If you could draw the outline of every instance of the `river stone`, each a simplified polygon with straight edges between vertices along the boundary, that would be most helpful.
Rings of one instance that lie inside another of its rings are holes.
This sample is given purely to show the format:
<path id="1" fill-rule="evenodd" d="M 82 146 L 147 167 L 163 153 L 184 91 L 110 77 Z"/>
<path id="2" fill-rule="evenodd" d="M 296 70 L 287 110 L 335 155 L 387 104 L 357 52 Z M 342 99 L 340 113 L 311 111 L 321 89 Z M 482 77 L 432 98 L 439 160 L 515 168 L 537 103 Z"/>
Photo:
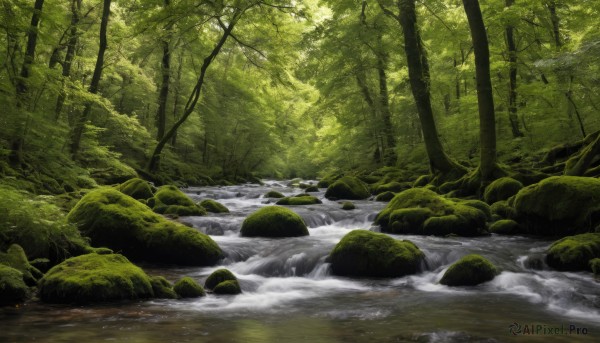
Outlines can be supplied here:
<path id="1" fill-rule="evenodd" d="M 332 200 L 342 199 L 353 200 L 360 200 L 368 198 L 370 194 L 365 184 L 357 178 L 349 176 L 345 176 L 332 183 L 328 188 L 325 194 L 325 198 Z"/>
<path id="2" fill-rule="evenodd" d="M 190 198 L 176 187 L 172 185 L 167 185 L 159 188 L 154 197 L 148 204 L 156 213 L 167 215 L 184 216 L 202 216 L 207 214 L 207 211 L 201 206 L 197 204 Z"/>
<path id="3" fill-rule="evenodd" d="M 365 230 L 354 230 L 344 236 L 331 252 L 328 259 L 331 264 L 333 274 L 344 276 L 377 277 L 397 277 L 418 272 L 424 260 L 424 253 L 413 243 L 406 240 L 400 241 L 386 235 Z"/>
<path id="4" fill-rule="evenodd" d="M 308 229 L 300 216 L 289 209 L 279 206 L 266 206 L 249 215 L 242 224 L 240 232 L 242 236 L 249 237 L 254 237 L 258 236 L 265 237 L 290 237 L 305 236 L 309 235 Z"/>
<path id="5" fill-rule="evenodd" d="M 441 284 L 449 286 L 473 286 L 492 280 L 498 273 L 498 271 L 494 265 L 486 259 L 479 255 L 473 254 L 464 257 L 450 266 L 440 281 Z"/>
<path id="6" fill-rule="evenodd" d="M 516 194 L 523 188 L 523 184 L 515 179 L 508 177 L 504 177 L 496 180 L 491 183 L 485 188 L 484 195 L 484 199 L 486 203 L 490 204 L 490 205 L 499 201 L 507 200 L 507 199 Z"/>
<path id="7" fill-rule="evenodd" d="M 596 258 L 600 258 L 600 233 L 588 233 L 566 237 L 555 242 L 550 247 L 546 256 L 546 261 L 549 266 L 557 270 L 570 271 L 591 270 L 590 261 Z"/>
<path id="8" fill-rule="evenodd" d="M 198 284 L 195 280 L 189 277 L 184 277 L 176 282 L 173 289 L 178 296 L 182 298 L 195 298 L 205 296 L 205 292 L 202 286 Z"/>

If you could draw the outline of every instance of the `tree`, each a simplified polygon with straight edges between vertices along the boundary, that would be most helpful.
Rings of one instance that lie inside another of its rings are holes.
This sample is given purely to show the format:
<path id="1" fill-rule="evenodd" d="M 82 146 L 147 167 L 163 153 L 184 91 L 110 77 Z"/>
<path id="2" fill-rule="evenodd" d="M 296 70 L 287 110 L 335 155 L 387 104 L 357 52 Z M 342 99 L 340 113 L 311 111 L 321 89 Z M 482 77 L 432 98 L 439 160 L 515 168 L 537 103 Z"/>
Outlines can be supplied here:
<path id="1" fill-rule="evenodd" d="M 173 19 L 170 19 L 165 26 L 166 35 L 161 42 L 163 53 L 161 64 L 161 71 L 162 77 L 156 117 L 157 135 L 156 137 L 159 142 L 164 137 L 166 128 L 166 118 L 167 102 L 169 94 L 169 90 L 171 61 L 171 55 L 170 42 L 172 33 L 171 32 L 173 24 Z M 167 11 L 170 5 L 170 0 L 164 0 L 164 9 Z"/>
<path id="2" fill-rule="evenodd" d="M 70 78 L 71 74 L 72 65 L 76 54 L 76 50 L 79 38 L 79 25 L 82 0 L 71 0 L 71 21 L 69 31 L 69 36 L 67 44 L 67 51 L 62 66 L 62 82 L 61 89 L 57 98 L 55 108 L 55 118 L 58 122 L 67 94 L 65 88 L 65 82 Z"/>
<path id="3" fill-rule="evenodd" d="M 35 59 L 35 52 L 37 43 L 39 22 L 41 17 L 44 0 L 36 0 L 34 6 L 30 26 L 27 33 L 27 37 L 28 37 L 26 49 L 20 74 L 20 78 L 17 79 L 16 87 L 19 103 L 24 102 L 24 98 L 28 90 L 27 79 L 29 78 L 31 66 Z"/>
<path id="4" fill-rule="evenodd" d="M 508 106 L 509 108 L 509 119 L 511 126 L 512 133 L 515 138 L 524 136 L 520 129 L 518 117 L 517 88 L 518 61 L 517 50 L 514 34 L 514 26 L 512 23 L 508 23 L 505 28 L 506 38 L 506 43 L 508 52 L 509 72 L 509 92 L 508 96 L 509 102 Z M 506 7 L 509 8 L 514 4 L 514 0 L 505 0 Z"/>

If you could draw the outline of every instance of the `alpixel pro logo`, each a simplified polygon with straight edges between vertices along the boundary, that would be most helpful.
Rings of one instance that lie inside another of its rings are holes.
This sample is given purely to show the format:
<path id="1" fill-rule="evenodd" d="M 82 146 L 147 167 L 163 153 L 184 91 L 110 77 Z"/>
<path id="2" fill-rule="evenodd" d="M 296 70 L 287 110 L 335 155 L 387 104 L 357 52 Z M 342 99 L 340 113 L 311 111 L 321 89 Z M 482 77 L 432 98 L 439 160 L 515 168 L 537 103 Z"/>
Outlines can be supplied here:
<path id="1" fill-rule="evenodd" d="M 543 324 L 530 324 L 522 325 L 514 321 L 509 327 L 509 333 L 516 336 L 521 335 L 585 335 L 589 335 L 589 330 L 584 327 L 579 327 L 573 324 L 556 326 Z"/>

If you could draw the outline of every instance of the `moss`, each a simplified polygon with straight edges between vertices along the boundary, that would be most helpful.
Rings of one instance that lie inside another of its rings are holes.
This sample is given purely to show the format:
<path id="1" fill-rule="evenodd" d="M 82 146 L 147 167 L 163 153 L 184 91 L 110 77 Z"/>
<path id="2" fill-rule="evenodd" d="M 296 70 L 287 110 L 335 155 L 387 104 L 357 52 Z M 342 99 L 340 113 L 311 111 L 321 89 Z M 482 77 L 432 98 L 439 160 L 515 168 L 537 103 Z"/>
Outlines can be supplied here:
<path id="1" fill-rule="evenodd" d="M 418 177 L 413 184 L 413 187 L 423 187 L 427 185 L 431 180 L 431 175 L 423 175 L 419 177 Z"/>
<path id="2" fill-rule="evenodd" d="M 123 193 L 137 200 L 144 200 L 150 198 L 154 196 L 151 186 L 147 181 L 142 180 L 138 178 L 133 178 L 117 186 L 117 189 Z"/>
<path id="3" fill-rule="evenodd" d="M 187 216 L 201 216 L 206 215 L 206 210 L 202 207 L 198 205 L 191 199 L 176 187 L 172 185 L 167 185 L 159 188 L 154 197 L 153 209 L 156 213 L 168 215 Z"/>
<path id="4" fill-rule="evenodd" d="M 381 277 L 397 277 L 418 272 L 424 259 L 424 255 L 416 245 L 409 241 L 399 241 L 384 234 L 363 230 L 354 230 L 344 236 L 341 241 L 337 244 L 329 255 L 332 271 L 335 275 L 350 276 Z"/>
<path id="5" fill-rule="evenodd" d="M 30 264 L 24 251 L 22 247 L 16 244 L 12 244 L 9 248 L 6 253 L 0 252 L 0 264 L 8 266 L 18 270 L 23 274 L 23 279 L 28 286 L 33 286 L 37 284 L 37 282 L 43 275 L 39 270 Z"/>
<path id="6" fill-rule="evenodd" d="M 587 233 L 574 236 L 570 236 L 559 240 L 552 244 L 546 255 L 546 261 L 549 266 L 555 269 L 568 271 L 589 270 L 589 261 L 595 258 L 600 258 L 600 233 Z"/>
<path id="7" fill-rule="evenodd" d="M 506 219 L 510 219 L 515 218 L 516 214 L 516 212 L 514 208 L 510 206 L 509 206 L 507 201 L 498 201 L 491 205 L 490 208 L 493 215 L 496 215 L 502 218 Z"/>
<path id="8" fill-rule="evenodd" d="M 209 212 L 214 213 L 229 213 L 229 210 L 225 206 L 218 202 L 210 199 L 206 199 L 201 202 L 200 205 L 201 206 Z"/>
<path id="9" fill-rule="evenodd" d="M 161 276 L 152 276 L 150 282 L 152 287 L 153 293 L 155 298 L 166 299 L 174 299 L 179 298 L 177 294 L 173 289 L 173 285 L 167 280 Z"/>
<path id="10" fill-rule="evenodd" d="M 392 192 L 388 191 L 377 195 L 375 199 L 375 201 L 382 202 L 387 202 L 391 201 L 396 194 Z"/>
<path id="11" fill-rule="evenodd" d="M 88 254 L 69 259 L 54 267 L 40 280 L 39 289 L 41 300 L 52 303 L 86 303 L 133 299 L 148 298 L 154 296 L 149 276 L 144 271 L 127 260 L 124 256 L 118 254 L 108 255 Z"/>
<path id="12" fill-rule="evenodd" d="M 342 209 L 345 210 L 352 210 L 356 209 L 356 206 L 351 202 L 344 202 L 342 205 Z"/>
<path id="13" fill-rule="evenodd" d="M 28 298 L 29 292 L 28 288 L 23 279 L 23 274 L 18 270 L 2 264 L 0 264 L 0 306 L 20 304 Z"/>
<path id="14" fill-rule="evenodd" d="M 316 186 L 312 186 L 312 185 L 308 187 L 305 190 L 306 193 L 310 193 L 319 192 L 319 188 Z"/>
<path id="15" fill-rule="evenodd" d="M 105 187 L 93 191 L 84 196 L 68 215 L 69 222 L 76 223 L 82 233 L 91 238 L 93 245 L 98 246 L 104 246 L 122 253 L 133 260 L 186 265 L 214 265 L 222 256 L 221 248 L 209 237 L 192 228 L 168 220 L 163 217 L 152 212 L 148 207 L 129 197 L 109 187 Z"/>
<path id="16" fill-rule="evenodd" d="M 217 294 L 226 295 L 233 295 L 242 293 L 241 289 L 237 280 L 229 280 L 220 283 L 213 289 L 213 293 Z"/>
<path id="17" fill-rule="evenodd" d="M 520 228 L 518 223 L 513 220 L 507 219 L 503 219 L 505 220 L 499 220 L 493 223 L 490 227 L 490 232 L 492 233 L 504 235 L 508 235 L 515 234 L 520 232 Z"/>
<path id="18" fill-rule="evenodd" d="M 499 201 L 506 200 L 512 196 L 518 193 L 523 187 L 522 183 L 512 178 L 508 177 L 503 177 L 494 181 L 485 188 L 484 195 L 484 199 L 486 203 L 491 204 Z"/>
<path id="19" fill-rule="evenodd" d="M 386 192 L 390 191 L 396 193 L 411 188 L 409 184 L 397 182 L 398 181 L 394 181 L 384 184 L 378 185 L 372 188 L 372 193 L 376 195 Z"/>
<path id="20" fill-rule="evenodd" d="M 283 198 L 285 197 L 282 193 L 275 191 L 270 191 L 264 195 L 264 198 Z"/>
<path id="21" fill-rule="evenodd" d="M 475 236 L 485 233 L 486 224 L 486 214 L 477 208 L 463 204 L 462 202 L 444 198 L 432 191 L 422 188 L 413 188 L 397 194 L 387 206 L 376 217 L 375 224 L 380 225 L 383 232 L 396 232 L 443 236 L 450 234 L 456 234 L 462 236 Z M 405 209 L 414 209 L 410 211 L 398 211 Z"/>
<path id="22" fill-rule="evenodd" d="M 205 292 L 202 286 L 197 283 L 196 281 L 189 277 L 184 277 L 175 283 L 174 288 L 173 288 L 175 292 L 179 297 L 184 298 L 195 298 L 205 296 Z"/>
<path id="23" fill-rule="evenodd" d="M 256 236 L 269 237 L 292 237 L 309 235 L 308 229 L 301 217 L 292 211 L 286 208 L 278 206 L 268 206 L 262 208 L 248 216 L 244 221 L 240 232 L 242 236 L 252 237 Z"/>
<path id="24" fill-rule="evenodd" d="M 320 204 L 323 202 L 317 198 L 313 196 L 307 195 L 301 195 L 299 196 L 287 197 L 283 198 L 276 202 L 277 205 L 307 205 Z"/>
<path id="25" fill-rule="evenodd" d="M 489 261 L 480 255 L 472 254 L 464 257 L 449 267 L 440 281 L 440 283 L 449 286 L 473 286 L 492 280 L 498 273 L 497 268 Z"/>
<path id="26" fill-rule="evenodd" d="M 204 287 L 208 289 L 214 289 L 219 283 L 230 280 L 234 280 L 237 281 L 237 279 L 234 274 L 229 271 L 229 270 L 222 268 L 216 270 L 212 273 L 209 275 L 204 284 Z"/>
<path id="27" fill-rule="evenodd" d="M 360 177 L 359 175 L 359 179 L 367 184 L 371 185 L 373 184 L 380 183 L 381 181 L 382 175 L 361 175 Z"/>
<path id="28" fill-rule="evenodd" d="M 329 173 L 318 182 L 317 187 L 320 188 L 327 188 L 332 184 L 339 179 L 343 177 L 343 174 L 337 173 Z"/>
<path id="29" fill-rule="evenodd" d="M 345 176 L 336 181 L 329 186 L 325 194 L 325 198 L 332 200 L 342 199 L 355 200 L 360 200 L 368 198 L 370 194 L 367 188 L 364 183 L 355 177 Z"/>
<path id="30" fill-rule="evenodd" d="M 490 221 L 492 217 L 491 206 L 486 203 L 482 201 L 478 200 L 464 200 L 462 201 L 458 200 L 461 204 L 478 209 L 485 214 L 487 220 Z"/>
<path id="31" fill-rule="evenodd" d="M 516 213 L 516 220 L 523 225 L 526 233 L 539 235 L 556 236 L 566 236 L 572 234 L 592 231 L 600 222 L 600 180 L 594 178 L 567 176 L 558 176 L 548 178 L 536 184 L 523 188 L 516 196 L 513 202 Z"/>
<path id="32" fill-rule="evenodd" d="M 595 275 L 600 275 L 600 258 L 595 258 L 589 261 L 589 266 L 592 271 L 594 274 Z"/>

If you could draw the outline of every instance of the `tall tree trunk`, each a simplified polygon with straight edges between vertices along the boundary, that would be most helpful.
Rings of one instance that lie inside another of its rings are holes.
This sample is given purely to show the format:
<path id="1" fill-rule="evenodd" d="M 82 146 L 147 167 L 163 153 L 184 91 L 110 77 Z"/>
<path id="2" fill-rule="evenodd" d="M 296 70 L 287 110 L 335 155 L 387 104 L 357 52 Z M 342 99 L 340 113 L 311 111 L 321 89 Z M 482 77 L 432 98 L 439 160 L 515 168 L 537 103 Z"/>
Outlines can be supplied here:
<path id="1" fill-rule="evenodd" d="M 480 171 L 482 184 L 486 184 L 492 180 L 497 169 L 495 115 L 490 72 L 489 51 L 489 45 L 486 30 L 478 0 L 462 0 L 468 20 L 471 34 L 475 57 L 477 92 L 479 112 L 480 130 Z"/>
<path id="2" fill-rule="evenodd" d="M 505 29 L 509 64 L 509 92 L 508 96 L 509 102 L 508 110 L 509 114 L 509 121 L 511 126 L 513 137 L 522 137 L 524 136 L 519 126 L 517 96 L 517 75 L 518 71 L 517 66 L 518 58 L 517 53 L 517 49 L 514 37 L 514 28 L 512 24 L 508 24 Z M 515 0 L 505 0 L 506 7 L 512 6 Z"/>
<path id="3" fill-rule="evenodd" d="M 419 116 L 420 122 L 432 173 L 440 172 L 444 174 L 459 170 L 464 174 L 464 169 L 446 155 L 439 138 L 433 115 L 432 107 L 430 97 L 430 78 L 428 62 L 417 25 L 417 19 L 415 5 L 415 0 L 399 0 L 397 3 L 400 13 L 397 19 L 402 27 L 405 41 L 405 50 L 409 72 L 409 78 L 413 95 Z"/>
<path id="4" fill-rule="evenodd" d="M 162 62 L 161 66 L 162 78 L 158 102 L 158 108 L 156 116 L 157 136 L 157 141 L 160 141 L 164 136 L 166 128 L 166 113 L 169 90 L 170 74 L 171 56 L 170 43 L 171 37 L 172 21 L 169 21 L 165 27 L 166 35 L 161 43 L 163 50 Z M 170 0 L 164 0 L 164 9 L 168 11 L 170 4 Z"/>
<path id="5" fill-rule="evenodd" d="M 386 146 L 384 150 L 384 161 L 385 165 L 390 166 L 396 165 L 397 157 L 395 152 L 396 142 L 393 134 L 393 130 L 391 118 L 391 113 L 389 103 L 389 99 L 386 70 L 387 61 L 386 55 L 382 47 L 377 57 L 377 67 L 379 79 L 379 89 L 380 93 L 379 95 L 382 118 L 384 126 L 384 132 L 386 139 Z"/>
<path id="6" fill-rule="evenodd" d="M 177 71 L 175 81 L 173 97 L 173 114 L 174 122 L 178 120 L 179 106 L 179 99 L 181 91 L 181 79 L 183 64 L 183 53 L 179 54 Z M 175 132 L 172 137 L 171 144 L 175 148 L 177 141 L 177 132 Z"/>
<path id="7" fill-rule="evenodd" d="M 42 11 L 44 0 L 36 0 L 34 6 L 33 12 L 29 29 L 27 35 L 28 39 L 24 58 L 20 74 L 20 78 L 17 79 L 16 90 L 20 102 L 23 102 L 27 92 L 28 92 L 28 87 L 27 82 L 30 75 L 30 68 L 34 61 L 38 34 L 38 27 Z"/>
<path id="8" fill-rule="evenodd" d="M 362 95 L 370 110 L 371 114 L 373 118 L 372 122 L 377 122 L 378 120 L 377 108 L 367 84 L 366 79 L 366 73 L 364 67 L 360 66 L 356 73 L 356 79 Z M 384 149 L 380 143 L 379 136 L 376 128 L 372 128 L 372 134 L 376 147 L 376 149 L 373 156 L 374 160 L 377 164 L 381 163 L 381 156 Z"/>
<path id="9" fill-rule="evenodd" d="M 60 117 L 67 95 L 65 87 L 66 81 L 70 78 L 73 61 L 76 53 L 76 49 L 79 38 L 78 28 L 80 19 L 80 13 L 82 0 L 71 0 L 71 23 L 69 37 L 67 44 L 67 51 L 62 66 L 62 80 L 61 89 L 56 101 L 55 110 L 55 120 L 58 121 Z"/>
<path id="10" fill-rule="evenodd" d="M 562 47 L 562 43 L 560 35 L 560 19 L 557 13 L 556 2 L 557 1 L 551 0 L 547 1 L 546 5 L 549 11 L 550 15 L 550 19 L 552 24 L 553 36 L 555 43 L 555 47 L 558 51 Z"/>
<path id="11" fill-rule="evenodd" d="M 108 45 L 107 36 L 107 30 L 110 12 L 111 0 L 103 0 L 103 10 L 100 29 L 99 40 L 99 49 L 94 71 L 88 91 L 92 94 L 97 94 L 100 80 L 104 63 L 104 55 Z M 71 144 L 70 149 L 73 156 L 78 155 L 82 135 L 92 107 L 92 102 L 88 101 L 85 105 L 84 109 L 74 125 L 71 136 Z"/>

